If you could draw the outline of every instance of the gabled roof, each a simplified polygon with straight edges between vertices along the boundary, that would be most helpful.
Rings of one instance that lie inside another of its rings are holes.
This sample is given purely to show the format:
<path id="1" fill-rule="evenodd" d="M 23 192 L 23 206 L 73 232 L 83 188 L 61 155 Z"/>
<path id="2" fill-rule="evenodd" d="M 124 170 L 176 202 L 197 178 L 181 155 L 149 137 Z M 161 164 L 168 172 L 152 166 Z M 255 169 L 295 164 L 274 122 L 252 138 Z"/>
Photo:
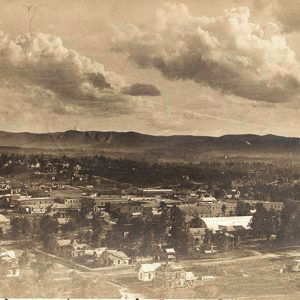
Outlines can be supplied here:
<path id="1" fill-rule="evenodd" d="M 5 251 L 1 253 L 0 252 L 0 257 L 4 259 L 16 259 L 16 256 L 15 251 L 11 250 L 6 250 L 8 251 Z"/>
<path id="2" fill-rule="evenodd" d="M 108 253 L 118 258 L 123 259 L 129 259 L 129 258 L 124 252 L 117 250 L 107 250 Z"/>
<path id="3" fill-rule="evenodd" d="M 186 280 L 195 280 L 198 278 L 192 273 L 194 272 L 186 272 L 185 277 Z"/>
<path id="4" fill-rule="evenodd" d="M 94 249 L 94 253 L 92 253 L 98 257 L 102 255 L 107 249 L 106 247 L 100 247 L 102 248 L 98 248 Z"/>
<path id="5" fill-rule="evenodd" d="M 141 264 L 140 269 L 140 271 L 145 272 L 143 273 L 153 272 L 159 267 L 162 265 L 159 263 L 153 263 L 151 264 Z"/>

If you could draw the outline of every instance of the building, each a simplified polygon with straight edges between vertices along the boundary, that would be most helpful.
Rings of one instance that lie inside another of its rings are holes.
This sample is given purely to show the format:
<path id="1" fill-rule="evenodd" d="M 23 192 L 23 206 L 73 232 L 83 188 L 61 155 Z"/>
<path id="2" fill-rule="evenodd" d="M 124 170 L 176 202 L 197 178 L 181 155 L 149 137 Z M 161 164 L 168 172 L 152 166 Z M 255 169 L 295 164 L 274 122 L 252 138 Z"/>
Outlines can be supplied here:
<path id="1" fill-rule="evenodd" d="M 85 196 L 81 197 L 81 206 L 82 210 L 86 212 L 89 211 L 98 212 L 102 210 L 108 210 L 111 206 L 120 205 L 127 202 L 127 200 L 117 195 L 102 195 L 100 196 Z"/>
<path id="2" fill-rule="evenodd" d="M 151 281 L 153 280 L 155 276 L 155 272 L 157 268 L 161 266 L 161 264 L 159 263 L 154 263 L 150 264 L 141 264 L 141 265 L 138 272 L 138 280 L 145 281 Z"/>
<path id="3" fill-rule="evenodd" d="M 75 215 L 80 211 L 79 207 L 68 204 L 57 203 L 53 203 L 55 204 L 50 205 L 47 210 L 47 213 L 52 216 L 57 215 L 59 215 L 59 217 L 66 217 L 70 215 L 70 214 Z"/>
<path id="4" fill-rule="evenodd" d="M 257 204 L 262 204 L 262 206 L 268 210 L 272 210 L 271 209 L 277 212 L 281 212 L 282 211 L 284 207 L 284 203 L 282 202 L 271 202 L 267 201 L 253 200 L 246 200 L 243 202 L 249 203 L 252 209 L 255 209 Z"/>
<path id="5" fill-rule="evenodd" d="M 127 266 L 131 264 L 131 260 L 130 259 L 124 252 L 117 250 L 110 250 L 106 249 L 99 257 L 100 265 L 104 267 L 116 267 Z"/>
<path id="6" fill-rule="evenodd" d="M 19 207 L 19 211 L 20 213 L 29 214 L 38 214 L 42 215 L 46 213 L 51 205 L 47 204 L 36 204 L 34 205 L 22 205 Z"/>
<path id="7" fill-rule="evenodd" d="M 295 272 L 300 272 L 300 259 L 294 259 L 289 267 L 290 271 Z"/>
<path id="8" fill-rule="evenodd" d="M 20 269 L 18 260 L 16 256 L 15 251 L 11 250 L 9 251 L 4 251 L 1 253 L 0 254 L 0 271 L 2 276 L 9 277 L 19 277 L 20 275 Z"/>
<path id="9" fill-rule="evenodd" d="M 175 261 L 176 259 L 176 253 L 174 248 L 165 248 L 163 249 L 159 248 L 154 251 L 154 256 L 155 260 L 161 261 L 159 260 L 171 261 Z"/>
<path id="10" fill-rule="evenodd" d="M 4 215 L 0 214 L 0 228 L 3 234 L 6 234 L 10 228 L 10 220 L 6 217 Z"/>
<path id="11" fill-rule="evenodd" d="M 168 189 L 152 188 L 146 188 L 141 190 L 144 196 L 174 196 L 174 191 L 172 189 Z"/>
<path id="12" fill-rule="evenodd" d="M 129 215 L 140 214 L 138 215 L 143 215 L 144 207 L 143 207 L 141 202 L 132 202 L 124 204 L 117 209 L 120 213 Z"/>
<path id="13" fill-rule="evenodd" d="M 190 223 L 189 222 L 196 217 L 202 218 L 203 217 L 211 217 L 212 215 L 212 213 L 208 205 L 198 204 L 185 204 L 183 205 L 179 205 L 178 208 L 181 209 L 182 212 L 184 212 L 186 222 Z"/>
<path id="14" fill-rule="evenodd" d="M 202 227 L 206 228 L 213 231 L 216 231 L 228 228 L 234 228 L 241 229 L 239 228 L 246 229 L 250 229 L 250 223 L 252 219 L 252 216 L 234 216 L 230 217 L 220 217 L 202 218 L 200 219 L 202 223 Z"/>
<path id="15" fill-rule="evenodd" d="M 174 263 L 165 263 L 156 269 L 155 276 L 153 280 L 153 284 L 157 287 L 176 288 L 182 287 L 193 286 L 196 284 L 197 276 L 196 278 L 192 272 L 186 272 L 182 266 L 173 264 Z"/>
<path id="16" fill-rule="evenodd" d="M 237 203 L 236 201 L 232 202 L 226 201 L 228 202 L 217 202 L 209 203 L 207 204 L 210 209 L 211 212 L 213 217 L 218 216 L 231 216 L 235 215 L 235 214 Z"/>
<path id="17" fill-rule="evenodd" d="M 54 199 L 50 197 L 38 197 L 34 198 L 27 196 L 20 196 L 18 200 L 17 198 L 17 207 L 19 208 L 22 206 L 36 205 L 40 204 L 45 205 L 51 205 L 55 203 Z"/>

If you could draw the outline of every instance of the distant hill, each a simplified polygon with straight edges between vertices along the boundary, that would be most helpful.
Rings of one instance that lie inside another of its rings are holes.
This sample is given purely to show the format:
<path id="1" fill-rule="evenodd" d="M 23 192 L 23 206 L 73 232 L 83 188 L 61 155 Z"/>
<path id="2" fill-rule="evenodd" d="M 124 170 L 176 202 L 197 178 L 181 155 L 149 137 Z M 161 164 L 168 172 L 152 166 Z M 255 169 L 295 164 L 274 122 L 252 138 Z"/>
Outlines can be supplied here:
<path id="1" fill-rule="evenodd" d="M 75 155 L 104 155 L 116 158 L 121 158 L 169 161 L 193 162 L 214 157 L 249 157 L 283 157 L 300 157 L 300 138 L 293 138 L 270 135 L 258 136 L 260 135 L 226 135 L 219 137 L 175 135 L 173 136 L 155 136 L 142 134 L 134 132 L 118 132 L 80 131 L 71 130 L 64 132 L 36 134 L 24 132 L 20 133 L 0 132 L 0 152 L 42 153 L 62 154 Z"/>

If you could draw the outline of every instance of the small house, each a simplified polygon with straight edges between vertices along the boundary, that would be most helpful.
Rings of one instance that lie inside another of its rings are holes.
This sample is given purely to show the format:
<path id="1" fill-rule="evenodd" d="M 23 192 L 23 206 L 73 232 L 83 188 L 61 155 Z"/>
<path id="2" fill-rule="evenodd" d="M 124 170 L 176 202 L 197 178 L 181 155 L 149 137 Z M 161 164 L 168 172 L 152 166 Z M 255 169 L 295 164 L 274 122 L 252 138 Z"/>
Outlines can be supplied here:
<path id="1" fill-rule="evenodd" d="M 141 264 L 141 265 L 138 272 L 138 280 L 145 281 L 151 281 L 154 279 L 155 275 L 155 273 L 156 269 L 160 267 L 162 265 L 159 263 L 154 263 L 150 264 Z"/>
<path id="2" fill-rule="evenodd" d="M 0 266 L 1 274 L 6 277 L 19 277 L 20 275 L 20 269 L 18 260 L 16 256 L 15 251 L 11 250 L 9 251 L 5 251 L 1 253 L 0 254 Z"/>
<path id="3" fill-rule="evenodd" d="M 130 259 L 124 252 L 117 250 L 111 250 L 107 249 L 107 250 L 103 252 L 101 256 L 99 258 L 100 264 L 105 267 L 114 267 L 127 266 L 131 264 L 131 260 Z"/>

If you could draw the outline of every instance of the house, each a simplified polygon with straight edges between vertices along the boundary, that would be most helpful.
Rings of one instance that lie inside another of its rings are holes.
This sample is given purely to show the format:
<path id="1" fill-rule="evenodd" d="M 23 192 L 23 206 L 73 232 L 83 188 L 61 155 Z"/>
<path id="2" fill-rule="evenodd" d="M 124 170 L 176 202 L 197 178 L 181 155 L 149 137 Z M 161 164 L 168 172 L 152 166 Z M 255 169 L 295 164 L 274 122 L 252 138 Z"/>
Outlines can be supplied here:
<path id="1" fill-rule="evenodd" d="M 138 280 L 145 281 L 151 281 L 153 280 L 155 276 L 155 272 L 157 268 L 161 266 L 161 264 L 159 263 L 154 263 L 150 264 L 141 264 L 141 265 L 138 272 Z"/>
<path id="2" fill-rule="evenodd" d="M 9 277 L 19 277 L 20 275 L 20 269 L 18 260 L 16 256 L 15 251 L 11 250 L 9 251 L 4 251 L 0 253 L 0 271 L 2 276 Z"/>
<path id="3" fill-rule="evenodd" d="M 70 252 L 70 256 L 74 258 L 85 256 L 85 251 L 90 247 L 86 244 L 82 244 L 75 242 L 71 245 Z"/>
<path id="4" fill-rule="evenodd" d="M 80 172 L 82 168 L 78 163 L 73 167 L 75 168 L 73 168 L 75 172 Z"/>
<path id="5" fill-rule="evenodd" d="M 0 214 L 0 229 L 2 232 L 2 233 L 6 234 L 10 228 L 10 220 L 6 217 L 4 215 Z"/>
<path id="6" fill-rule="evenodd" d="M 293 260 L 293 261 L 290 266 L 290 270 L 294 272 L 300 272 L 300 259 L 297 259 Z"/>
<path id="7" fill-rule="evenodd" d="M 174 261 L 176 260 L 176 253 L 174 248 L 167 248 L 163 249 L 159 248 L 154 251 L 154 258 L 159 261 L 161 260 Z"/>
<path id="8" fill-rule="evenodd" d="M 175 263 L 165 263 L 156 269 L 155 276 L 152 282 L 156 287 L 177 288 L 182 287 L 193 286 L 196 284 L 197 276 L 196 278 L 192 272 L 186 272 L 182 266 L 174 264 Z"/>
<path id="9" fill-rule="evenodd" d="M 186 272 L 185 277 L 185 286 L 193 286 L 191 287 L 195 286 L 196 280 L 197 282 L 198 277 L 197 277 L 192 273 L 194 272 Z"/>
<path id="10" fill-rule="evenodd" d="M 131 264 L 131 260 L 130 259 L 124 252 L 117 250 L 110 250 L 106 249 L 99 258 L 100 264 L 101 265 L 107 267 L 113 266 L 114 267 L 127 266 Z"/>

